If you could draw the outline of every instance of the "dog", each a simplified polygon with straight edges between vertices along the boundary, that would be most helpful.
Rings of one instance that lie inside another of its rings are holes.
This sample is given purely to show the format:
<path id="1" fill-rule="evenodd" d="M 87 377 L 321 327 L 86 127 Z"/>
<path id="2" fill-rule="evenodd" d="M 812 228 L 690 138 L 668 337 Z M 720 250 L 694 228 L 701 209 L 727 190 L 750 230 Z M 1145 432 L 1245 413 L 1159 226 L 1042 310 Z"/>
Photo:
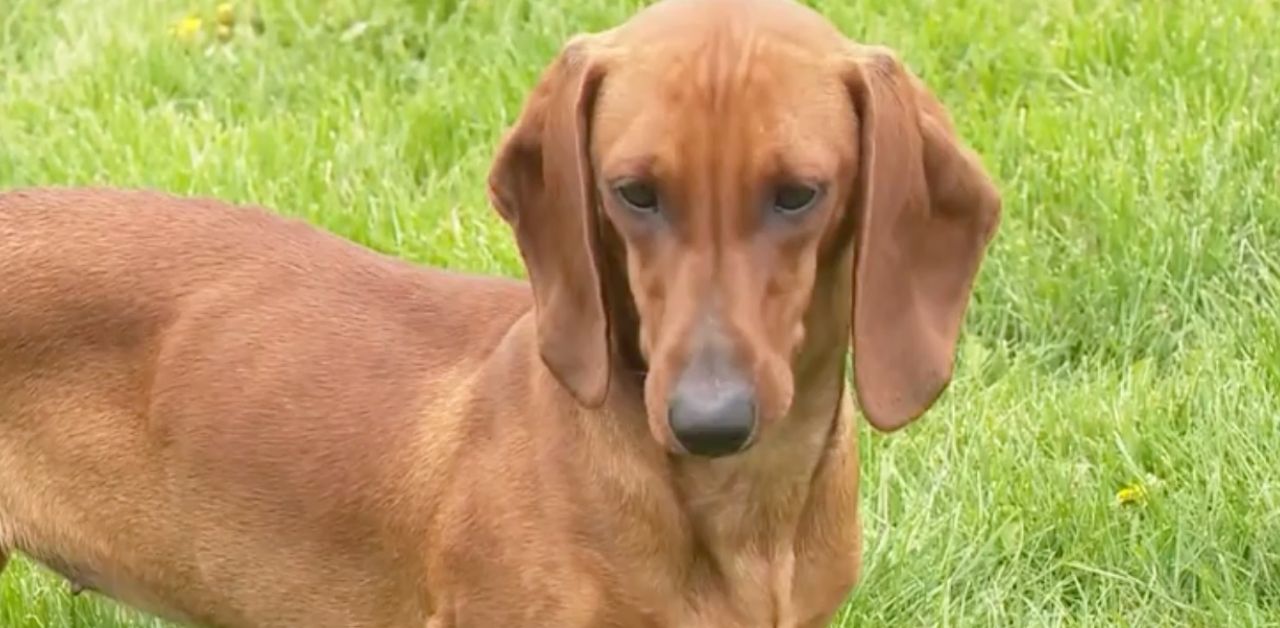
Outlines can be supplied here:
<path id="1" fill-rule="evenodd" d="M 933 406 L 952 378 L 955 347 L 976 277 L 1000 220 L 1001 195 L 976 154 L 958 138 L 945 107 L 891 49 L 853 43 L 817 12 L 788 0 L 664 0 L 610 30 L 572 37 L 545 70 L 496 150 L 488 180 L 490 202 L 514 234 L 528 281 L 418 267 L 261 208 L 137 189 L 56 187 L 14 189 L 0 196 L 0 555 L 21 552 L 85 588 L 168 620 L 207 627 L 815 627 L 829 624 L 859 580 L 857 412 L 883 433 L 904 428 Z"/>

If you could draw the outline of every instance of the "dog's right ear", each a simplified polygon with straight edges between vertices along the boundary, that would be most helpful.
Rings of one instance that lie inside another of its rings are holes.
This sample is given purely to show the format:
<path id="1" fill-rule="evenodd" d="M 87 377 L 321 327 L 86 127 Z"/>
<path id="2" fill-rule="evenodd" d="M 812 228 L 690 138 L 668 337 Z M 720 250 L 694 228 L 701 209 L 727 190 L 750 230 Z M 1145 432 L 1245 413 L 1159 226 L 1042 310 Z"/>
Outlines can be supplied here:
<path id="1" fill-rule="evenodd" d="M 607 392 L 610 374 L 608 322 L 602 292 L 596 190 L 589 150 L 590 119 L 597 90 L 606 71 L 598 50 L 602 35 L 580 35 L 572 38 L 542 75 L 515 124 L 502 141 L 488 177 L 489 200 L 513 230 L 532 285 L 535 302 L 539 348 L 544 364 L 580 403 L 589 407 L 601 404 Z"/>

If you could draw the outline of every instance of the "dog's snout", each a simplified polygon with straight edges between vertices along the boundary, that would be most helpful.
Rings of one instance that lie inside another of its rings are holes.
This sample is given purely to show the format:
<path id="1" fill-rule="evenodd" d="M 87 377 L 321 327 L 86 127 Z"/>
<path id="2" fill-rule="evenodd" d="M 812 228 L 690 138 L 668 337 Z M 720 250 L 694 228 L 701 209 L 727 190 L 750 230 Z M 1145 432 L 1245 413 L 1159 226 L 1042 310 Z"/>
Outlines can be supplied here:
<path id="1" fill-rule="evenodd" d="M 729 367 L 720 355 L 704 356 L 694 360 L 678 379 L 668 402 L 668 422 L 675 438 L 685 450 L 694 455 L 717 457 L 739 452 L 749 445 L 757 423 L 757 404 L 755 388 L 750 381 L 736 369 Z"/>

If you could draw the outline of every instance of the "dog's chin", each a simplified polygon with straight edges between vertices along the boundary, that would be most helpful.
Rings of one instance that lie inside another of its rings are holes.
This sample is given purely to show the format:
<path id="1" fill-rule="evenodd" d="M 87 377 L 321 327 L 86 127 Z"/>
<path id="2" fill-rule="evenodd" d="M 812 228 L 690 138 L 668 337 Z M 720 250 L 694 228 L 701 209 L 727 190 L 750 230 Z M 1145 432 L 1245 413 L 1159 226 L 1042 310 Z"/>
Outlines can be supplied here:
<path id="1" fill-rule="evenodd" d="M 707 454 L 693 453 L 676 443 L 661 443 L 669 457 L 680 460 L 695 461 L 727 461 L 741 458 L 752 450 L 754 443 L 754 437 L 737 450 L 724 453 Z"/>

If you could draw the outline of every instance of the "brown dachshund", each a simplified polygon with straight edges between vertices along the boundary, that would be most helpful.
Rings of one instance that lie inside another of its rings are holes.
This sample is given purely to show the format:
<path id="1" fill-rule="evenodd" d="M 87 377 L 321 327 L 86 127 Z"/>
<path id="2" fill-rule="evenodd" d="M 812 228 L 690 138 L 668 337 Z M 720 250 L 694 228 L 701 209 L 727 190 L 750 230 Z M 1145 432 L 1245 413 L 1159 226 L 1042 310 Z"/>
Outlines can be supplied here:
<path id="1" fill-rule="evenodd" d="M 785 0 L 671 0 L 651 6 L 617 29 L 571 40 L 547 70 L 497 154 L 489 181 L 492 201 L 517 237 L 530 282 L 422 269 L 266 211 L 140 191 L 29 188 L 0 195 L 0 552 L 22 552 L 82 586 L 160 616 L 209 627 L 817 627 L 829 623 L 858 578 L 860 547 L 854 396 L 846 389 L 845 356 L 853 345 L 853 387 L 863 415 L 879 430 L 896 430 L 926 411 L 947 385 L 970 289 L 1000 217 L 1000 196 L 977 158 L 957 139 L 943 107 L 889 50 L 854 45 L 814 11 Z"/>

